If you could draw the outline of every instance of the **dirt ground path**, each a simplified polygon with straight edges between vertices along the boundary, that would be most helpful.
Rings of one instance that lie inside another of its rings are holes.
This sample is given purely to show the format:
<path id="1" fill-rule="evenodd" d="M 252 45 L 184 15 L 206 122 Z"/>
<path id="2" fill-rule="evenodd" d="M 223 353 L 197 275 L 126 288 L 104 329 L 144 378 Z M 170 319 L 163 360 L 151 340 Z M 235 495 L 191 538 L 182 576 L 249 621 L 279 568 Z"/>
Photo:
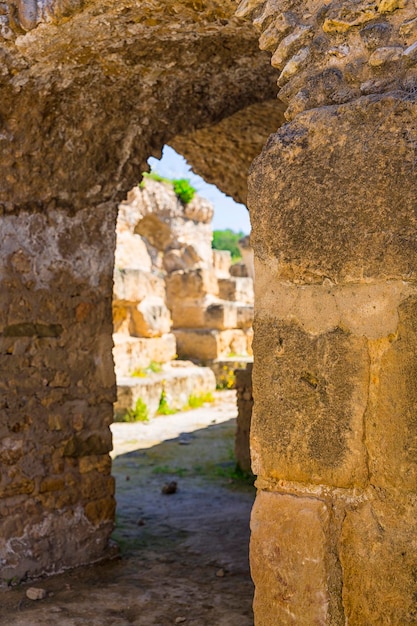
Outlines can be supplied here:
<path id="1" fill-rule="evenodd" d="M 253 626 L 251 605 L 253 590 L 248 564 L 249 518 L 255 490 L 249 482 L 236 473 L 233 452 L 236 406 L 233 392 L 221 392 L 213 405 L 185 413 L 156 418 L 148 424 L 117 424 L 113 425 L 114 443 L 113 473 L 116 479 L 117 509 L 116 527 L 113 535 L 120 548 L 121 558 L 95 566 L 83 568 L 0 592 L 0 626 L 18 626 L 169 626 L 175 624 L 190 626 Z M 26 590 L 30 585 L 46 589 L 47 598 L 37 601 L 28 600 Z M 162 488 L 175 480 L 178 489 L 173 494 L 162 494 Z"/>

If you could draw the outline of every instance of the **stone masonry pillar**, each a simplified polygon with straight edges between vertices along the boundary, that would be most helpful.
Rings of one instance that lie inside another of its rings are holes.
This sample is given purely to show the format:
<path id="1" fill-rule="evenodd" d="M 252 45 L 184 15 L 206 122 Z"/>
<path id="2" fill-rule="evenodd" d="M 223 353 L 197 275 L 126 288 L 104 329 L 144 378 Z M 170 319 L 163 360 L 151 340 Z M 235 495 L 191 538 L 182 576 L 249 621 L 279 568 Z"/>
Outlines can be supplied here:
<path id="1" fill-rule="evenodd" d="M 417 246 L 416 179 L 417 121 L 414 102 L 406 96 L 388 95 L 361 99 L 355 103 L 304 112 L 273 136 L 252 169 L 250 188 L 256 270 L 255 366 L 253 374 L 255 407 L 251 435 L 252 470 L 258 475 L 258 495 L 253 513 L 251 559 L 255 588 L 256 626 L 329 624 L 370 625 L 414 623 L 417 618 L 416 588 L 417 474 Z"/>
<path id="2" fill-rule="evenodd" d="M 109 426 L 113 418 L 113 402 L 115 398 L 115 380 L 112 356 L 112 318 L 111 303 L 116 207 L 104 204 L 93 209 L 80 210 L 74 216 L 59 208 L 42 212 L 21 211 L 0 217 L 0 236 L 2 243 L 2 256 L 0 266 L 0 466 L 0 584 L 20 581 L 26 577 L 59 572 L 66 568 L 99 560 L 108 554 L 108 541 L 113 528 L 115 507 L 114 488 L 109 454 L 112 444 Z"/>

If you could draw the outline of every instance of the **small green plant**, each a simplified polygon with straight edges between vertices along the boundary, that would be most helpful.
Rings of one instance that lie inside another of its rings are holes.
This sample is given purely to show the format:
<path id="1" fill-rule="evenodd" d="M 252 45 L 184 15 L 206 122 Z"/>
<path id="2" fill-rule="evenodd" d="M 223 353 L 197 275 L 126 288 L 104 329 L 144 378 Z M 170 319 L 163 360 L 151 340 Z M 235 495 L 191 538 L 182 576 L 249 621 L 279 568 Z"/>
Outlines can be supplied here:
<path id="1" fill-rule="evenodd" d="M 170 407 L 167 399 L 165 389 L 163 389 L 161 393 L 161 396 L 158 409 L 157 412 L 159 415 L 169 415 L 174 414 L 178 412 L 178 410 Z"/>
<path id="2" fill-rule="evenodd" d="M 146 179 L 150 179 L 155 181 L 172 185 L 174 191 L 177 196 L 184 204 L 188 204 L 193 198 L 197 190 L 189 183 L 191 182 L 187 179 L 170 179 L 162 176 L 154 171 L 142 173 L 142 180 L 139 184 L 139 188 L 143 189 L 146 183 Z"/>
<path id="3" fill-rule="evenodd" d="M 207 393 L 194 394 L 190 394 L 187 403 L 183 408 L 185 410 L 199 408 L 206 403 L 210 403 L 214 402 L 214 398 L 212 392 L 205 392 Z"/>
<path id="4" fill-rule="evenodd" d="M 146 374 L 146 369 L 142 368 L 136 368 L 131 374 L 132 377 L 138 377 L 142 378 L 146 377 L 147 373 Z"/>
<path id="5" fill-rule="evenodd" d="M 184 203 L 182 204 L 188 204 L 193 198 L 196 192 L 195 188 L 191 186 L 189 179 L 176 179 L 172 181 L 173 185 L 174 191 L 179 199 Z"/>
<path id="6" fill-rule="evenodd" d="M 256 478 L 251 472 L 247 472 L 242 470 L 236 463 L 230 462 L 228 463 L 220 464 L 215 467 L 214 470 L 215 475 L 221 478 L 226 478 L 234 482 L 238 482 L 244 484 L 253 485 Z"/>
<path id="7" fill-rule="evenodd" d="M 133 409 L 128 409 L 121 421 L 128 422 L 145 422 L 149 421 L 149 414 L 147 406 L 145 402 L 140 398 L 138 398 Z"/>
<path id="8" fill-rule="evenodd" d="M 162 364 L 158 362 L 154 361 L 151 361 L 147 369 L 153 373 L 160 373 L 162 370 Z"/>

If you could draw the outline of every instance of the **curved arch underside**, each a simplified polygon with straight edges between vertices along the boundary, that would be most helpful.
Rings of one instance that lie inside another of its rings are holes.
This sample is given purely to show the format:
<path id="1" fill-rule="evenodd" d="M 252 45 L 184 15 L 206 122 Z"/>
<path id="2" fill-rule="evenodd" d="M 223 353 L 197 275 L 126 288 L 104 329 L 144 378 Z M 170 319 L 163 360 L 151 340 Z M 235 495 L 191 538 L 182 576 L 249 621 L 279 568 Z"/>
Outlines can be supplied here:
<path id="1" fill-rule="evenodd" d="M 1 139 L 0 166 L 5 174 L 0 183 L 0 201 L 4 211 L 13 212 L 20 209 L 37 210 L 59 206 L 76 210 L 102 202 L 119 200 L 137 180 L 150 154 L 158 155 L 163 145 L 172 139 L 214 124 L 253 104 L 273 99 L 276 94 L 276 73 L 270 66 L 268 54 L 258 51 L 257 36 L 252 26 L 234 17 L 235 3 L 167 0 L 163 2 L 88 2 L 81 11 L 79 3 L 55 3 L 55 14 L 51 2 L 17 2 L 20 12 L 14 12 L 13 30 L 0 44 L 3 67 L 0 79 L 0 103 Z M 246 192 L 232 185 L 228 192 L 242 199 Z M 261 134 L 266 138 L 274 129 L 275 121 Z M 68 18 L 64 15 L 74 8 L 80 10 Z"/>

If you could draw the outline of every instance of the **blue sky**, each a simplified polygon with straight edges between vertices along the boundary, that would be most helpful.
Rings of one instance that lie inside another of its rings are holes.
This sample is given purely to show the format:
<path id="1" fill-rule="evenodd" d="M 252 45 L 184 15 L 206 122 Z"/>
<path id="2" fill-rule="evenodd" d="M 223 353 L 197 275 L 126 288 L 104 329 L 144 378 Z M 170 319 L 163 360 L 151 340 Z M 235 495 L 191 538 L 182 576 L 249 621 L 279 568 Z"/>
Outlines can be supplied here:
<path id="1" fill-rule="evenodd" d="M 165 177 L 170 178 L 187 178 L 200 195 L 210 201 L 214 207 L 214 216 L 212 224 L 213 230 L 221 230 L 229 228 L 237 232 L 242 231 L 247 235 L 250 231 L 250 225 L 249 214 L 245 206 L 237 203 L 230 197 L 221 192 L 216 186 L 207 183 L 199 176 L 193 173 L 186 160 L 169 146 L 164 146 L 162 158 L 160 160 L 150 157 L 148 162 L 152 170 Z"/>

